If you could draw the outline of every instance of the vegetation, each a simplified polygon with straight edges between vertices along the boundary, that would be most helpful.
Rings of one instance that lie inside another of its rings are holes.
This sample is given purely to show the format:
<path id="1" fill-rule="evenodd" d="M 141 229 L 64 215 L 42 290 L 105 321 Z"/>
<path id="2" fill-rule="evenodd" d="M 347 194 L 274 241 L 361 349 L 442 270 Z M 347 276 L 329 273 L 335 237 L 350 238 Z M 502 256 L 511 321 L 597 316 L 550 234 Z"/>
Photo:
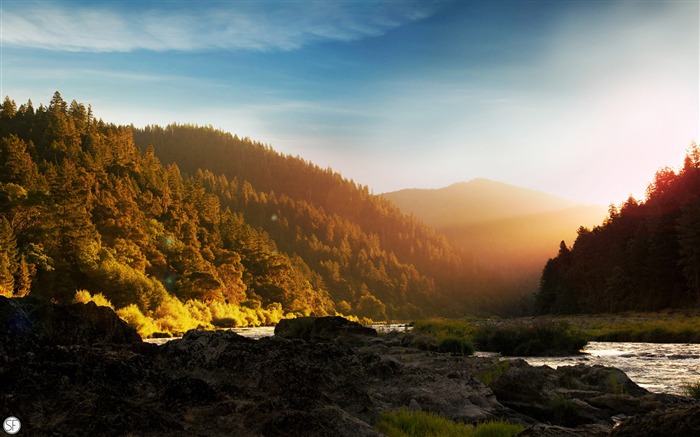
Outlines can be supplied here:
<path id="1" fill-rule="evenodd" d="M 565 322 L 537 321 L 533 322 L 513 322 L 494 324 L 484 324 L 475 332 L 474 340 L 479 350 L 497 352 L 507 356 L 533 356 L 578 354 L 587 343 L 585 335 Z"/>
<path id="2" fill-rule="evenodd" d="M 456 305 L 448 305 L 471 288 L 467 275 L 456 273 L 464 270 L 464 263 L 441 235 L 412 217 L 406 216 L 384 198 L 372 195 L 367 187 L 344 179 L 330 169 L 322 169 L 298 157 L 281 155 L 268 146 L 210 128 L 185 125 L 172 125 L 165 127 L 152 126 L 132 131 L 135 144 L 146 154 L 150 149 L 162 162 L 177 166 L 186 174 L 195 175 L 206 191 L 218 199 L 221 208 L 229 208 L 239 214 L 245 223 L 266 234 L 280 252 L 301 260 L 313 279 L 311 283 L 317 288 L 327 290 L 338 312 L 376 320 L 399 319 L 408 320 L 427 315 L 442 313 L 455 315 L 467 305 L 464 297 L 459 298 Z"/>
<path id="3" fill-rule="evenodd" d="M 696 382 L 694 383 L 688 383 L 683 385 L 682 387 L 683 391 L 686 395 L 695 399 L 700 400 L 700 382 Z"/>
<path id="4" fill-rule="evenodd" d="M 523 431 L 523 427 L 503 421 L 482 423 L 476 426 L 455 422 L 428 412 L 405 410 L 382 412 L 380 423 L 376 426 L 378 430 L 390 437 L 508 437 L 516 435 Z"/>
<path id="5" fill-rule="evenodd" d="M 399 314 L 421 312 L 417 305 L 427 300 L 427 293 L 435 292 L 431 280 L 376 246 L 358 247 L 374 240 L 354 227 L 336 228 L 335 237 L 345 246 L 341 255 L 357 273 L 344 288 L 330 288 L 323 275 L 307 264 L 334 266 L 293 247 L 280 248 L 270 232 L 250 224 L 257 210 L 244 206 L 267 196 L 257 192 L 245 181 L 229 180 L 206 171 L 184 176 L 175 163 L 164 167 L 149 147 L 143 153 L 134 145 L 132 127 L 110 125 L 94 117 L 91 109 L 74 101 L 69 104 L 56 92 L 49 106 L 34 107 L 31 101 L 18 107 L 9 97 L 0 105 L 0 295 L 20 297 L 30 293 L 60 302 L 83 301 L 108 302 L 143 335 L 177 333 L 195 327 L 270 325 L 283 317 L 356 313 L 379 319 Z M 373 289 L 361 277 L 382 277 L 377 271 L 390 276 L 400 289 Z M 305 215 L 304 203 L 286 202 L 297 207 L 289 213 Z M 297 225 L 311 226 L 314 217 L 308 216 Z M 276 211 L 279 222 L 288 223 L 281 209 Z"/>
<path id="6" fill-rule="evenodd" d="M 567 322 L 540 320 L 498 322 L 439 319 L 431 319 L 414 322 L 414 330 L 418 332 L 424 332 L 434 336 L 441 342 L 445 339 L 459 339 L 466 343 L 475 345 L 476 349 L 482 351 L 498 352 L 507 356 L 527 356 L 577 354 L 586 345 L 587 340 L 583 332 L 570 326 Z"/>
<path id="7" fill-rule="evenodd" d="M 591 340 L 600 341 L 635 342 L 666 343 L 700 343 L 700 317 L 665 317 L 646 320 L 620 320 L 603 324 L 599 323 L 587 329 L 587 335 Z"/>
<path id="8" fill-rule="evenodd" d="M 678 172 L 668 168 L 660 169 L 647 190 L 646 201 L 640 202 L 631 197 L 619 207 L 610 206 L 609 216 L 603 224 L 592 229 L 580 228 L 573 248 L 561 242 L 558 256 L 548 261 L 543 271 L 536 306 L 538 312 L 560 314 L 636 311 L 656 311 L 668 308 L 687 308 L 700 304 L 700 147 L 693 143 L 689 149 L 682 168 Z"/>

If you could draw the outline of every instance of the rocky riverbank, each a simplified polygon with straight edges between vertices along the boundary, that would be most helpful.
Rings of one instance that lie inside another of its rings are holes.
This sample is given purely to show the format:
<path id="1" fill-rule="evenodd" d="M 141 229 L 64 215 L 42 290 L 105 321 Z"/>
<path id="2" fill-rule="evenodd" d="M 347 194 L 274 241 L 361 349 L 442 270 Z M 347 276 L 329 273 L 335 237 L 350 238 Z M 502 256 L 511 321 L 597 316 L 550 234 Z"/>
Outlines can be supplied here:
<path id="1" fill-rule="evenodd" d="M 354 436 L 381 436 L 373 427 L 382 411 L 405 408 L 433 411 L 453 420 L 476 422 L 498 418 L 526 425 L 523 435 L 644 435 L 644 429 L 664 429 L 664 435 L 692 435 L 698 431 L 697 406 L 687 398 L 649 393 L 632 382 L 619 370 L 597 366 L 548 367 L 533 367 L 522 361 L 501 362 L 496 358 L 467 357 L 424 351 L 413 346 L 423 340 L 405 332 L 381 336 L 337 317 L 284 323 L 273 337 L 253 341 L 230 332 L 189 331 L 184 337 L 161 346 L 146 344 L 110 310 L 93 304 L 55 305 L 32 298 L 0 300 L 0 414 L 16 416 L 22 421 L 22 435 L 125 435 Z M 623 423 L 612 429 L 617 420 Z"/>

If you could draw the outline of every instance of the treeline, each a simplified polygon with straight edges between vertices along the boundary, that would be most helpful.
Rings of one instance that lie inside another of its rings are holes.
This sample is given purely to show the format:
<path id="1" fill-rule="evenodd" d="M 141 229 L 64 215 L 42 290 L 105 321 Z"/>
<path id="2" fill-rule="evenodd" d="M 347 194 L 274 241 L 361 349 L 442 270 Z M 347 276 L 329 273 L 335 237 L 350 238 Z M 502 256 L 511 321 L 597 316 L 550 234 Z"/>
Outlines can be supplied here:
<path id="1" fill-rule="evenodd" d="M 631 197 L 619 207 L 611 206 L 609 216 L 603 224 L 591 230 L 580 227 L 574 246 L 570 248 L 562 241 L 558 256 L 549 260 L 543 271 L 539 292 L 536 298 L 536 310 L 541 313 L 617 312 L 631 310 L 655 310 L 693 306 L 700 304 L 700 148 L 694 143 L 689 149 L 682 168 L 678 172 L 668 168 L 660 169 L 647 190 L 647 199 L 641 203 Z"/>
<path id="2" fill-rule="evenodd" d="M 301 257 L 320 278 L 341 310 L 376 319 L 395 318 L 415 318 L 424 313 L 448 313 L 465 308 L 465 289 L 473 289 L 473 277 L 444 237 L 414 218 L 401 213 L 398 208 L 384 198 L 371 194 L 366 186 L 360 186 L 329 169 L 323 169 L 298 157 L 283 155 L 264 145 L 207 127 L 184 125 L 171 125 L 165 128 L 154 126 L 134 130 L 134 140 L 143 151 L 151 146 L 161 161 L 178 165 L 183 171 L 203 181 L 205 187 L 221 199 L 222 205 L 241 212 L 247 223 L 263 230 L 273 238 L 280 250 Z"/>
<path id="3" fill-rule="evenodd" d="M 9 297 L 32 293 L 63 302 L 77 299 L 111 303 L 121 315 L 140 327 L 142 334 L 163 331 L 176 332 L 198 326 L 254 325 L 275 322 L 285 315 L 322 315 L 339 313 L 374 319 L 403 319 L 462 311 L 468 284 L 461 262 L 444 239 L 415 219 L 402 215 L 394 206 L 329 170 L 323 170 L 298 158 L 280 155 L 266 146 L 212 129 L 189 126 L 151 127 L 142 130 L 110 124 L 94 117 L 90 108 L 76 102 L 67 103 L 57 91 L 48 106 L 34 107 L 31 101 L 19 106 L 7 97 L 0 108 L 0 293 Z"/>

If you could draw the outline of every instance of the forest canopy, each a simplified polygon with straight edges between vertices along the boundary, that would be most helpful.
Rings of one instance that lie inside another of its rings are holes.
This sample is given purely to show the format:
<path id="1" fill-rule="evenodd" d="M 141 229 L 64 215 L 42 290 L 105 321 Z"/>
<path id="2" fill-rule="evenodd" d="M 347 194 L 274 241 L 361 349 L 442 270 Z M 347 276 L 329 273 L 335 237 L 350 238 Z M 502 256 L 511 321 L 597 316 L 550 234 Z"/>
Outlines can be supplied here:
<path id="1" fill-rule="evenodd" d="M 0 294 L 7 296 L 39 295 L 60 302 L 95 300 L 114 307 L 121 316 L 138 326 L 143 336 L 159 332 L 180 332 L 193 327 L 265 325 L 287 316 L 341 314 L 378 320 L 407 319 L 430 315 L 454 315 L 464 312 L 479 283 L 442 236 L 363 187 L 299 158 L 281 155 L 267 146 L 207 127 L 176 125 L 141 129 L 107 123 L 93 115 L 91 108 L 75 101 L 67 103 L 57 91 L 48 106 L 34 107 L 31 100 L 19 106 L 7 97 L 0 107 Z"/>
<path id="2" fill-rule="evenodd" d="M 645 200 L 641 202 L 631 197 L 619 206 L 611 205 L 607 219 L 603 224 L 592 229 L 580 228 L 572 248 L 561 242 L 558 256 L 549 260 L 543 271 L 539 292 L 536 297 L 536 308 L 539 313 L 617 312 L 632 310 L 654 311 L 669 308 L 683 308 L 700 305 L 700 147 L 693 143 L 689 148 L 682 167 L 678 170 L 662 167 L 648 187 Z"/>

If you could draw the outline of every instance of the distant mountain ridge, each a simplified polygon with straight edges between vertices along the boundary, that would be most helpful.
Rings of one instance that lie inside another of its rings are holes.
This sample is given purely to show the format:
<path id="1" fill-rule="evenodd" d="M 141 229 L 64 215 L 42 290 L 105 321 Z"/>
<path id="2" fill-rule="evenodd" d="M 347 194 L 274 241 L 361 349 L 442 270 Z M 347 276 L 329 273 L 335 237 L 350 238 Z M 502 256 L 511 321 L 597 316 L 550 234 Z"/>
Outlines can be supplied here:
<path id="1" fill-rule="evenodd" d="M 461 182 L 437 189 L 407 189 L 381 194 L 407 213 L 411 213 L 433 227 L 440 228 L 447 226 L 483 223 L 502 219 L 561 210 L 582 206 L 576 202 L 538 191 L 519 187 L 483 178 L 478 178 L 465 182 Z M 447 207 L 451 214 L 443 213 Z"/>
<path id="2" fill-rule="evenodd" d="M 535 291 L 542 268 L 548 259 L 556 255 L 556 249 L 560 241 L 574 241 L 578 227 L 590 227 L 601 223 L 607 212 L 607 208 L 596 205 L 582 205 L 575 202 L 535 190 L 522 188 L 500 182 L 479 178 L 438 189 L 409 189 L 381 194 L 405 212 L 430 225 L 445 236 L 452 245 L 461 250 L 466 259 L 472 260 L 484 269 L 489 270 L 500 286 L 509 292 L 526 294 Z"/>

